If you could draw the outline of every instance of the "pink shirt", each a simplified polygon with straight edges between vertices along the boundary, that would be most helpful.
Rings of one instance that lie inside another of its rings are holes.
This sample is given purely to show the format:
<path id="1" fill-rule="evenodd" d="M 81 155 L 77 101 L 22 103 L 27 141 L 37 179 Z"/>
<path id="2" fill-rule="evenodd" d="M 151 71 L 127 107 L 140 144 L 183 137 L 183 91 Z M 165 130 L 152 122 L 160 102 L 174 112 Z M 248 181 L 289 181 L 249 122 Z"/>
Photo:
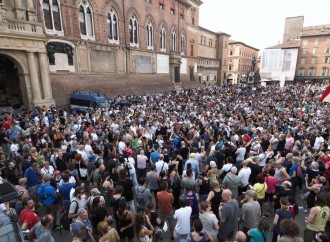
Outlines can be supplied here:
<path id="1" fill-rule="evenodd" d="M 140 169 L 145 169 L 146 167 L 146 163 L 148 159 L 148 157 L 144 155 L 137 155 L 137 168 Z"/>
<path id="2" fill-rule="evenodd" d="M 278 182 L 278 179 L 276 177 L 272 177 L 268 176 L 266 177 L 265 177 L 264 181 L 265 181 L 268 187 L 267 192 L 267 194 L 275 194 L 275 189 Z"/>
<path id="3" fill-rule="evenodd" d="M 327 164 L 329 166 L 327 170 L 326 170 L 324 175 L 326 179 L 330 179 L 330 161 L 328 161 L 324 163 L 325 167 Z"/>
<path id="4" fill-rule="evenodd" d="M 288 137 L 287 139 L 286 137 L 285 149 L 291 149 L 291 148 L 294 143 L 294 138 L 292 137 Z"/>

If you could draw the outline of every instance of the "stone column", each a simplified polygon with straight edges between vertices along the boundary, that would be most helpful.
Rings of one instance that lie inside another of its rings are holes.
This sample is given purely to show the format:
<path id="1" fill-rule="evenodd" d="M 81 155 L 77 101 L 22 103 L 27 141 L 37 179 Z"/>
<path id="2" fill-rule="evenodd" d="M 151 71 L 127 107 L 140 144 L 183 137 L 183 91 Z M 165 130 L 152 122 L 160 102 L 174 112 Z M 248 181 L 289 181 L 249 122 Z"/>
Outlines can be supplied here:
<path id="1" fill-rule="evenodd" d="M 33 1 L 34 0 L 26 0 L 27 2 L 27 9 L 30 10 L 34 10 Z"/>
<path id="2" fill-rule="evenodd" d="M 34 54 L 35 54 L 35 52 L 29 51 L 27 52 L 29 67 L 30 77 L 32 90 L 33 98 L 34 101 L 38 100 L 38 102 L 41 98 L 41 95 L 39 83 L 38 78 L 37 71 Z"/>
<path id="3" fill-rule="evenodd" d="M 50 80 L 49 76 L 47 63 L 46 52 L 38 52 L 39 63 L 40 65 L 41 79 L 42 87 L 44 95 L 44 99 L 53 99 L 52 94 Z"/>
<path id="4" fill-rule="evenodd" d="M 16 0 L 14 1 L 16 9 L 18 6 L 18 8 L 22 8 L 22 1 L 20 0 Z"/>

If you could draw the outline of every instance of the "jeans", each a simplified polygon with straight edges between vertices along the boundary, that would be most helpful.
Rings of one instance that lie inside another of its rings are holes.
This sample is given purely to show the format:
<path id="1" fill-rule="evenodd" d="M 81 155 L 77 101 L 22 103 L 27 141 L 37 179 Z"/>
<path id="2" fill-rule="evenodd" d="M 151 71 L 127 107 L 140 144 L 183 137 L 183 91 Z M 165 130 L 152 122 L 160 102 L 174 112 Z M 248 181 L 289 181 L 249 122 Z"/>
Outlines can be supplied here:
<path id="1" fill-rule="evenodd" d="M 314 239 L 317 233 L 318 233 L 317 231 L 313 231 L 307 228 L 304 230 L 304 241 L 308 242 L 307 241 L 311 242 L 315 240 Z"/>

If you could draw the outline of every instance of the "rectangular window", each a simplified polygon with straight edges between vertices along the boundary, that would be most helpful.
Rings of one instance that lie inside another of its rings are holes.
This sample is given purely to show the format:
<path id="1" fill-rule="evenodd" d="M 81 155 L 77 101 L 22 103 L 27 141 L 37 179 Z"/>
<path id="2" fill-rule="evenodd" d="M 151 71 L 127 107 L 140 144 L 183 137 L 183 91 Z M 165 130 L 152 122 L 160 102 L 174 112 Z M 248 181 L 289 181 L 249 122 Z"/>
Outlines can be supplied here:
<path id="1" fill-rule="evenodd" d="M 306 46 L 308 44 L 308 40 L 303 40 L 303 46 Z"/>
<path id="2" fill-rule="evenodd" d="M 193 17 L 191 23 L 192 21 L 192 25 L 195 25 L 195 19 Z"/>
<path id="3" fill-rule="evenodd" d="M 317 37 L 314 41 L 314 45 L 318 45 L 319 41 L 319 39 Z"/>
<path id="4" fill-rule="evenodd" d="M 299 69 L 298 74 L 298 76 L 304 76 L 304 69 Z"/>
<path id="5" fill-rule="evenodd" d="M 315 74 L 315 69 L 309 69 L 309 76 L 314 76 Z"/>
<path id="6" fill-rule="evenodd" d="M 160 10 L 164 10 L 164 4 L 163 3 L 159 3 L 159 6 Z"/>
<path id="7" fill-rule="evenodd" d="M 301 62 L 299 63 L 304 64 L 305 64 L 305 58 L 301 58 Z"/>
<path id="8" fill-rule="evenodd" d="M 192 53 L 190 53 L 192 57 L 194 54 L 194 49 L 192 44 L 191 46 L 191 51 L 190 52 Z"/>
<path id="9" fill-rule="evenodd" d="M 326 41 L 327 44 L 330 44 L 330 39 L 329 37 Z"/>
<path id="10" fill-rule="evenodd" d="M 170 15 L 174 15 L 175 11 L 174 13 L 174 9 L 171 8 L 170 11 Z"/>
<path id="11" fill-rule="evenodd" d="M 313 48 L 313 54 L 317 54 L 318 50 L 318 48 Z"/>
<path id="12" fill-rule="evenodd" d="M 307 48 L 303 48 L 302 53 L 304 55 L 308 54 L 307 53 Z"/>
<path id="13" fill-rule="evenodd" d="M 324 59 L 324 63 L 329 64 L 330 64 L 330 57 L 325 57 Z"/>
<path id="14" fill-rule="evenodd" d="M 330 53 L 330 48 L 326 48 L 325 53 Z"/>
<path id="15" fill-rule="evenodd" d="M 315 64 L 316 60 L 316 58 L 311 58 L 311 64 Z"/>

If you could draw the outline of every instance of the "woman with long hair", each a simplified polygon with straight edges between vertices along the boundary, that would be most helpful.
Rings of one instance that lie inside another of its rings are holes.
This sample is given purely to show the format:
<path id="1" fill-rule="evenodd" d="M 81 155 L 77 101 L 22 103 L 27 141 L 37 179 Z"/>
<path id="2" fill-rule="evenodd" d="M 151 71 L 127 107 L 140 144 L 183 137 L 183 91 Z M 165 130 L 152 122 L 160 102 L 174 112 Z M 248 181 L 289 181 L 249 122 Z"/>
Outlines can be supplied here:
<path id="1" fill-rule="evenodd" d="M 98 196 L 94 198 L 93 201 L 91 208 L 91 219 L 93 226 L 93 230 L 96 231 L 97 231 L 97 225 L 102 221 L 106 221 L 107 219 L 108 212 L 106 208 L 105 209 L 105 204 L 103 200 L 101 200 L 100 196 Z"/>
<path id="2" fill-rule="evenodd" d="M 134 225 L 135 221 L 134 220 L 134 216 L 132 212 L 128 210 L 127 203 L 124 199 L 119 201 L 118 211 L 116 212 L 117 218 L 116 222 L 116 226 L 120 239 L 121 242 L 125 242 L 127 237 L 128 241 L 129 242 L 133 242 L 134 236 Z"/>
<path id="3" fill-rule="evenodd" d="M 289 202 L 287 198 L 285 197 L 281 197 L 280 200 L 281 208 L 276 210 L 275 215 L 273 222 L 273 235 L 272 242 L 277 242 L 278 236 L 282 234 L 281 227 L 280 229 L 280 224 L 283 219 L 291 219 L 292 217 L 292 213 L 289 208 Z"/>
<path id="4" fill-rule="evenodd" d="M 173 204 L 174 208 L 179 208 L 179 199 L 181 187 L 181 181 L 180 177 L 178 173 L 177 166 L 174 164 L 173 164 L 169 166 L 168 176 L 170 180 L 170 188 L 172 191 L 174 197 L 174 201 Z"/>
<path id="5" fill-rule="evenodd" d="M 154 228 L 150 221 L 149 217 L 146 215 L 142 211 L 138 213 L 135 218 L 135 234 L 138 242 L 151 242 L 152 240 L 151 238 L 153 234 L 154 230 Z"/>
<path id="6" fill-rule="evenodd" d="M 187 236 L 187 241 L 196 242 L 206 242 L 210 240 L 210 239 L 212 240 L 208 235 L 207 233 L 203 232 L 203 225 L 200 219 L 196 219 L 193 224 L 194 231 L 189 233 Z"/>
<path id="7" fill-rule="evenodd" d="M 99 242 L 115 242 L 120 241 L 120 238 L 117 231 L 112 227 L 111 226 L 108 222 L 104 221 L 98 222 L 97 229 L 99 233 L 100 239 L 99 237 Z"/>

